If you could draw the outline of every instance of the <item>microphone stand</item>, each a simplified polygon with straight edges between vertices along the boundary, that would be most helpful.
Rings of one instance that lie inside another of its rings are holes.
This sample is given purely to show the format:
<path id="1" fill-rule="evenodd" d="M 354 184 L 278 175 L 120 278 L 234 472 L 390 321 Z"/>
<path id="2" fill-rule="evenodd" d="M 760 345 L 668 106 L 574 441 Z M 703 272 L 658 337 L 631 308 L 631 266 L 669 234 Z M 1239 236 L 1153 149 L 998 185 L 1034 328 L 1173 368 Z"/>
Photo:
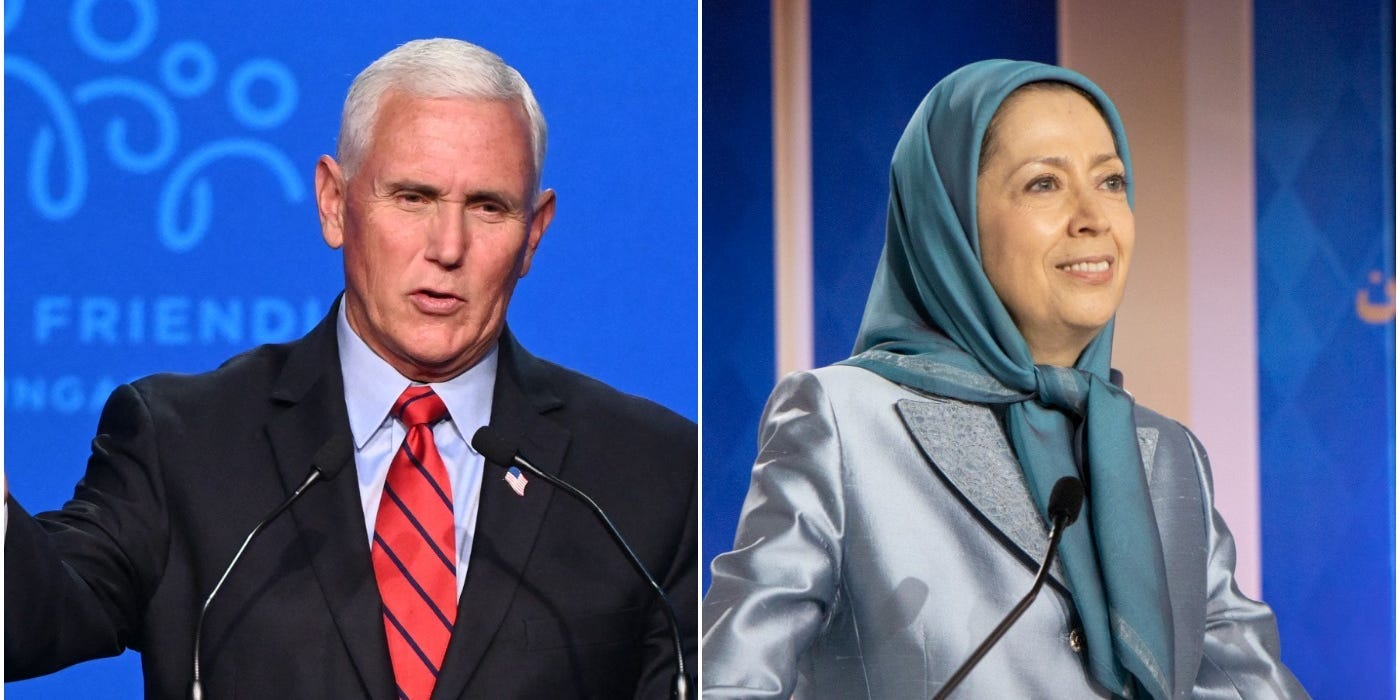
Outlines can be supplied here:
<path id="1" fill-rule="evenodd" d="M 1048 510 L 1052 520 L 1049 536 L 1049 546 L 1030 590 L 963 664 L 955 672 L 935 696 L 933 700 L 946 700 L 952 692 L 1030 606 L 1043 586 L 1056 555 L 1058 544 L 1065 529 L 1077 518 L 1083 499 L 1083 483 L 1073 477 L 1063 477 L 1053 486 Z"/>
<path id="2" fill-rule="evenodd" d="M 228 565 L 204 601 L 200 609 L 196 624 L 193 655 L 193 677 L 190 688 L 190 700 L 203 700 L 204 696 L 201 674 L 201 646 L 205 617 L 216 596 L 249 546 L 268 524 L 274 521 L 304 494 L 315 482 L 328 480 L 336 476 L 349 458 L 349 447 L 341 440 L 332 437 L 318 451 L 313 458 L 312 467 L 307 476 L 288 498 L 256 524 L 246 537 Z"/>

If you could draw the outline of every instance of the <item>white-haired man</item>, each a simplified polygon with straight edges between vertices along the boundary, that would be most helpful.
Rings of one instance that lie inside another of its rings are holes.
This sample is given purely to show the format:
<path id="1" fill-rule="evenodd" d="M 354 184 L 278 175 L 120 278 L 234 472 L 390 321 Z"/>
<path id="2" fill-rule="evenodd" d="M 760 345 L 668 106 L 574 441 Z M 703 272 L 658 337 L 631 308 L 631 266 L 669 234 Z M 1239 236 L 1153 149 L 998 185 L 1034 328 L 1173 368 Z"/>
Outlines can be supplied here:
<path id="1" fill-rule="evenodd" d="M 316 165 L 315 188 L 324 239 L 343 252 L 346 290 L 325 321 L 298 342 L 257 348 L 202 376 L 151 376 L 115 390 L 102 416 L 87 474 L 65 509 L 32 517 L 10 499 L 6 540 L 6 677 L 28 677 L 131 647 L 142 652 L 147 696 L 180 697 L 189 693 L 197 635 L 203 688 L 212 697 L 665 697 L 675 658 L 664 611 L 587 509 L 544 484 L 486 461 L 469 443 L 479 426 L 494 425 L 535 464 L 570 481 L 602 505 L 676 603 L 688 656 L 695 648 L 696 540 L 696 426 L 665 409 L 529 355 L 504 327 L 507 306 L 555 212 L 554 192 L 539 187 L 547 129 L 526 81 L 496 56 L 464 41 L 437 39 L 411 42 L 381 57 L 355 79 L 346 101 L 336 159 L 324 155 Z M 343 458 L 318 466 L 336 478 L 314 485 L 248 549 L 197 632 L 199 608 L 249 531 L 336 448 Z"/>

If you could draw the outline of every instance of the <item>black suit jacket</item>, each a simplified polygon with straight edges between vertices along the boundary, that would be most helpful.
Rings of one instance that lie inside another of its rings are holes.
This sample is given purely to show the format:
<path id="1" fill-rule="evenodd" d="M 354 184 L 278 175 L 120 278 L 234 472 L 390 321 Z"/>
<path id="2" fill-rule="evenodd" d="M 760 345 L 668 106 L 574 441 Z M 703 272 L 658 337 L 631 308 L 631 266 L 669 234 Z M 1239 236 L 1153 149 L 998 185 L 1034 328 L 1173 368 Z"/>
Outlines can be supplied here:
<path id="1" fill-rule="evenodd" d="M 249 350 L 207 375 L 155 375 L 116 389 L 104 410 L 86 475 L 64 509 L 31 518 L 11 499 L 5 550 L 5 668 L 7 680 L 37 675 L 129 647 L 140 651 L 148 697 L 187 697 L 198 609 L 250 529 L 308 475 L 312 457 L 326 441 L 350 441 L 333 312 L 302 340 Z M 589 510 L 544 482 L 532 481 L 521 498 L 504 481 L 502 468 L 486 465 L 475 538 L 455 629 L 433 698 L 667 697 L 674 653 L 662 610 Z M 255 541 L 209 610 L 201 649 L 206 698 L 394 698 L 395 691 L 352 459 L 335 479 L 316 485 Z M 506 332 L 501 341 L 491 424 L 505 429 L 531 461 L 594 496 L 671 597 L 681 619 L 689 664 L 696 648 L 696 433 L 694 424 L 670 411 L 529 355 Z"/>

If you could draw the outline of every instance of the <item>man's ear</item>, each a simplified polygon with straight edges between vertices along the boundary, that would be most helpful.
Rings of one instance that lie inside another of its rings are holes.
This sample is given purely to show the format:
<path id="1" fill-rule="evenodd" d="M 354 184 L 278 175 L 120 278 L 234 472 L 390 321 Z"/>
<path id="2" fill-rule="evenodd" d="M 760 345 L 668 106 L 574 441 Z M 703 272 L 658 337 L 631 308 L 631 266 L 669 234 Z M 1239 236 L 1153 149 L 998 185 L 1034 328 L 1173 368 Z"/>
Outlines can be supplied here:
<path id="1" fill-rule="evenodd" d="M 346 188 L 348 184 L 343 180 L 341 166 L 330 155 L 323 155 L 318 159 L 314 180 L 314 186 L 323 239 L 331 249 L 338 249 L 344 244 L 344 221 Z"/>
<path id="2" fill-rule="evenodd" d="M 527 244 L 525 249 L 519 277 L 524 277 L 529 271 L 533 256 L 545 232 L 552 220 L 555 210 L 556 197 L 553 189 L 544 189 L 536 199 L 528 233 Z"/>

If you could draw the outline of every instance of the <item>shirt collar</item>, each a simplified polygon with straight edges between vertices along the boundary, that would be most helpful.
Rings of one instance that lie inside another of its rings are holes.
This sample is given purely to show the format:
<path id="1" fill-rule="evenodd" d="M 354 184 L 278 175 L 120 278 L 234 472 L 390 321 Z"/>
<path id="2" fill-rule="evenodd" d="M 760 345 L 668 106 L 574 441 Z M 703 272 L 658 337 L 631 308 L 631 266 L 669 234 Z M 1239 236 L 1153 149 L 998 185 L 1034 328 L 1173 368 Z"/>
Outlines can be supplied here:
<path id="1" fill-rule="evenodd" d="M 385 423 L 394 403 L 405 388 L 414 383 L 402 375 L 374 352 L 350 327 L 345 310 L 346 302 L 342 296 L 337 314 L 337 336 L 346 403 L 353 439 L 357 450 L 361 449 Z M 489 422 L 498 360 L 497 346 L 493 346 L 488 354 L 465 372 L 445 382 L 429 384 L 444 402 L 452 419 L 451 424 L 467 444 L 477 428 Z"/>

